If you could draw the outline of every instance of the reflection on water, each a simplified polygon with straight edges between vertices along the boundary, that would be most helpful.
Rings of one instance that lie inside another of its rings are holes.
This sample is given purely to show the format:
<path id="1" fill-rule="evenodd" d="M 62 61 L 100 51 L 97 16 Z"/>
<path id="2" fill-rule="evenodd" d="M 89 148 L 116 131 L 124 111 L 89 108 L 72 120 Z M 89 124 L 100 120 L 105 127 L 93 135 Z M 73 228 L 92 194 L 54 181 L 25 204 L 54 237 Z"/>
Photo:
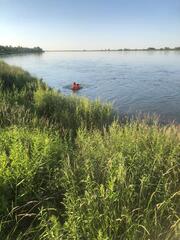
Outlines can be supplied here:
<path id="1" fill-rule="evenodd" d="M 161 116 L 162 119 L 180 121 L 180 51 L 155 51 L 140 52 L 135 52 L 62 52 L 46 53 L 39 55 L 14 55 L 3 57 L 6 62 L 20 66 L 29 71 L 40 78 L 42 78 L 51 86 L 61 90 L 64 94 L 73 94 L 69 86 L 75 81 L 82 84 L 83 88 L 76 93 L 79 95 L 87 96 L 92 99 L 99 98 L 103 101 L 109 101 L 113 103 L 115 108 L 122 113 L 133 114 L 138 112 L 147 113 L 155 113 Z"/>

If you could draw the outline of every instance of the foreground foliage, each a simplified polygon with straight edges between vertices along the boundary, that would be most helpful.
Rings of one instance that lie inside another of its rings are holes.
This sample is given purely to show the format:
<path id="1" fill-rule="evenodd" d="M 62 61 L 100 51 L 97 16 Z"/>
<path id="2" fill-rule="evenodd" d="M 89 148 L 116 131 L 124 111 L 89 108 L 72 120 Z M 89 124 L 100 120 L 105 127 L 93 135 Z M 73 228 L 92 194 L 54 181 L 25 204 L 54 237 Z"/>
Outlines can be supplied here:
<path id="1" fill-rule="evenodd" d="M 67 239 L 71 239 L 75 236 L 78 239 L 147 239 L 163 239 L 175 231 L 179 220 L 177 215 L 178 203 L 178 189 L 179 185 L 178 178 L 178 162 L 180 155 L 180 146 L 177 139 L 173 137 L 177 130 L 172 127 L 161 129 L 156 126 L 149 127 L 144 123 L 133 123 L 122 126 L 114 123 L 109 130 L 102 133 L 97 129 L 91 133 L 83 130 L 78 131 L 78 136 L 76 141 L 77 147 L 77 152 L 70 160 L 65 162 L 65 179 L 64 183 L 66 188 L 65 203 L 67 214 L 67 219 L 65 225 L 67 232 Z"/>
<path id="2" fill-rule="evenodd" d="M 124 124 L 114 121 L 115 117 L 110 105 L 102 105 L 99 101 L 92 102 L 86 99 L 72 96 L 66 97 L 54 90 L 47 87 L 43 82 L 32 77 L 21 69 L 0 62 L 0 80 L 1 84 L 0 99 L 0 231 L 1 239 L 110 239 L 177 239 L 180 226 L 179 219 L 179 193 L 180 133 L 178 126 L 172 125 L 159 127 L 157 120 L 150 124 L 144 120 L 130 121 Z"/>

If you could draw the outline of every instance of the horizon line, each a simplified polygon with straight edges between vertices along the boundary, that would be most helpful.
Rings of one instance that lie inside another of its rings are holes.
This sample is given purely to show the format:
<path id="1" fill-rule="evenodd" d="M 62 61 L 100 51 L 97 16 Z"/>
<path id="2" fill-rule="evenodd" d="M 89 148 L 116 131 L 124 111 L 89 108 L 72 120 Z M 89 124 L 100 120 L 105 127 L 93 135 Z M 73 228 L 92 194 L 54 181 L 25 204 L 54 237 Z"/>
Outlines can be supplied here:
<path id="1" fill-rule="evenodd" d="M 96 52 L 101 51 L 99 52 L 105 51 L 103 52 L 114 51 L 146 51 L 146 50 L 148 51 L 153 50 L 151 51 L 160 50 L 180 50 L 180 49 L 179 45 L 178 47 L 174 47 L 172 48 L 168 47 L 154 48 L 156 47 L 140 48 L 130 48 L 114 49 L 109 49 L 111 48 L 103 49 L 46 49 L 43 51 L 48 52 Z"/>

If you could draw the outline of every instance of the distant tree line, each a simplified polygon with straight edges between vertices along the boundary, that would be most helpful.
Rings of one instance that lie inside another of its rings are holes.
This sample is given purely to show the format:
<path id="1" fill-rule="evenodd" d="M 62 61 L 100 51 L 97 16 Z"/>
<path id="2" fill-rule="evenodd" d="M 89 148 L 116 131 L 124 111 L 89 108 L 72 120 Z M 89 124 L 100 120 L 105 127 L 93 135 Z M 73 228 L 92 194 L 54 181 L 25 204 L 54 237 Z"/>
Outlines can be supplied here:
<path id="1" fill-rule="evenodd" d="M 43 49 L 42 49 L 39 47 L 29 48 L 23 47 L 17 46 L 19 47 L 5 46 L 1 46 L 0 44 L 0 54 L 15 54 L 30 53 L 40 53 L 44 52 Z"/>
<path id="2" fill-rule="evenodd" d="M 180 50 L 180 47 L 171 48 L 169 47 L 160 48 L 148 47 L 149 48 L 141 49 L 130 49 L 126 48 L 122 49 L 118 49 L 118 51 L 175 51 Z"/>
<path id="3" fill-rule="evenodd" d="M 176 47 L 172 48 L 168 47 L 160 48 L 149 47 L 147 48 L 133 48 L 135 49 L 131 48 L 127 48 L 115 49 L 111 49 L 107 48 L 109 49 L 94 50 L 81 50 L 84 51 L 175 51 L 180 50 L 180 47 Z"/>
<path id="4" fill-rule="evenodd" d="M 81 50 L 55 50 L 53 51 L 68 52 L 102 52 L 106 51 L 104 52 L 120 51 L 179 51 L 180 49 L 180 47 L 176 47 L 172 48 L 168 47 L 160 48 L 149 47 L 147 48 L 129 48 L 113 49 L 108 48 L 104 49 L 100 49 L 88 50 L 85 49 Z"/>

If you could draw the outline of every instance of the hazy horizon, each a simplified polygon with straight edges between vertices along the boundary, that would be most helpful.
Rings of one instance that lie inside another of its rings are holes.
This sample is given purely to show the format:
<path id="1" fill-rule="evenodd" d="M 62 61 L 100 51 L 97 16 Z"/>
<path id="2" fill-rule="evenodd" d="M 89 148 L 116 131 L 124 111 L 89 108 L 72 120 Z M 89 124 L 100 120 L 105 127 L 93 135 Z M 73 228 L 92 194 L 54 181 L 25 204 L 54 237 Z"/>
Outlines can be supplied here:
<path id="1" fill-rule="evenodd" d="M 62 1 L 54 0 L 49 1 L 47 0 L 20 0 L 0 0 L 0 28 L 1 32 L 0 45 L 7 45 L 29 47 L 39 46 L 46 50 L 81 50 L 124 49 L 122 48 L 138 49 L 152 47 L 157 48 L 168 47 L 172 48 L 180 46 L 180 0 L 154 0 L 150 1 L 140 0 L 114 0 L 110 1 L 100 0 L 98 1 L 94 0 L 90 1 L 82 0 L 60 0 Z"/>
<path id="2" fill-rule="evenodd" d="M 80 52 L 87 51 L 124 51 L 128 50 L 133 51 L 140 50 L 138 51 L 144 50 L 148 50 L 148 48 L 154 48 L 153 46 L 150 46 L 146 48 L 123 48 L 113 49 L 109 48 L 103 49 L 43 49 L 44 51 L 51 52 L 64 52 L 62 51 L 67 52 L 65 51 L 70 52 L 71 52 L 75 51 L 73 52 L 80 51 Z M 179 51 L 180 43 L 179 46 L 175 46 L 170 48 L 168 47 L 170 46 L 166 46 L 162 47 L 163 50 L 167 50 L 165 48 L 167 47 L 168 48 L 171 50 L 175 50 L 173 49 L 178 48 Z M 154 49 L 156 50 L 160 50 L 162 48 L 156 48 Z"/>

